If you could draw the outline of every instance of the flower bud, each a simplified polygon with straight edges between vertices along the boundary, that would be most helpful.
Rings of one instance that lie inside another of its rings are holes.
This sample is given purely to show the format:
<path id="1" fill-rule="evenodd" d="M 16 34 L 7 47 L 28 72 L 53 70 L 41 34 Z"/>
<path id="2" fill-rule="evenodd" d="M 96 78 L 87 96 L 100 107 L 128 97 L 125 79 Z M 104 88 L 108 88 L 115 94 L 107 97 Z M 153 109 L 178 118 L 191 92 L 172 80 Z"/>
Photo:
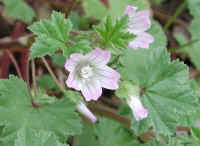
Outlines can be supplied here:
<path id="1" fill-rule="evenodd" d="M 126 99 L 127 103 L 131 109 L 136 120 L 139 121 L 137 120 L 142 120 L 148 116 L 148 110 L 144 108 L 144 106 L 142 104 L 141 99 L 140 101 L 139 96 L 130 96 L 127 100 Z"/>
<path id="2" fill-rule="evenodd" d="M 98 120 L 97 119 L 94 114 L 90 111 L 84 103 L 79 103 L 79 105 L 78 103 L 76 107 L 79 112 L 92 121 L 92 123 L 94 123 Z"/>
<path id="3" fill-rule="evenodd" d="M 126 101 L 126 102 L 131 109 L 136 120 L 141 120 L 147 117 L 148 115 L 148 110 L 144 108 L 144 107 L 140 99 L 140 89 L 137 85 L 133 85 L 133 84 L 127 81 L 124 81 L 120 83 L 120 87 L 118 91 L 117 89 L 116 95 L 117 93 L 117 96 Z"/>
<path id="4" fill-rule="evenodd" d="M 128 81 L 124 81 L 120 82 L 120 84 L 119 88 L 116 92 L 116 95 L 123 100 L 125 100 L 131 95 L 139 96 L 140 90 L 138 86 L 133 84 Z"/>

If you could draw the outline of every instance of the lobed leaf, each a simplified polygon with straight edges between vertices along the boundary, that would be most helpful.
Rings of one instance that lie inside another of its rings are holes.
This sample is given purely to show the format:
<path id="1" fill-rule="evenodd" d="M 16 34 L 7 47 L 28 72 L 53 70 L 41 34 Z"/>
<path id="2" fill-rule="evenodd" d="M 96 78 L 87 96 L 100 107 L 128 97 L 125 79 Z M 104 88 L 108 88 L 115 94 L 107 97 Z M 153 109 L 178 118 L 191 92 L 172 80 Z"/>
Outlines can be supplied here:
<path id="1" fill-rule="evenodd" d="M 5 5 L 6 13 L 8 16 L 18 20 L 20 20 L 26 23 L 28 23 L 32 22 L 33 18 L 35 17 L 35 13 L 32 8 L 27 5 L 23 0 L 3 0 L 3 1 Z"/>
<path id="2" fill-rule="evenodd" d="M 37 57 L 41 57 L 47 55 L 53 55 L 56 50 L 60 49 L 64 50 L 67 49 L 66 45 L 70 30 L 71 30 L 72 26 L 70 20 L 65 19 L 65 18 L 64 14 L 57 12 L 54 11 L 51 16 L 51 20 L 42 20 L 39 22 L 37 22 L 30 26 L 29 29 L 37 36 L 36 40 L 30 49 L 31 50 L 30 59 L 36 58 Z"/>
<path id="3" fill-rule="evenodd" d="M 110 0 L 108 1 L 109 6 L 107 9 L 103 3 L 98 0 L 82 0 L 83 2 L 83 6 L 86 12 L 87 16 L 92 17 L 98 19 L 103 19 L 104 17 L 109 15 L 113 17 L 113 18 L 117 18 L 117 17 L 122 15 L 125 9 L 128 5 L 132 5 L 137 6 L 140 10 L 143 9 L 147 9 L 148 7 L 147 2 L 148 4 L 147 0 L 114 0 Z"/>
<path id="4" fill-rule="evenodd" d="M 79 116 L 75 112 L 75 105 L 70 101 L 67 98 L 55 101 L 54 103 L 44 105 L 38 108 L 34 108 L 31 102 L 30 97 L 27 90 L 26 84 L 20 79 L 11 75 L 9 79 L 0 79 L 0 114 L 1 118 L 0 120 L 0 124 L 5 126 L 2 132 L 1 136 L 0 141 L 9 146 L 11 145 L 20 146 L 38 146 L 38 144 L 51 145 L 61 146 L 61 139 L 69 135 L 73 135 L 81 133 L 81 125 Z"/>
<path id="5" fill-rule="evenodd" d="M 154 38 L 154 39 L 153 43 L 150 44 L 150 48 L 149 49 L 155 48 L 159 48 L 163 47 L 163 48 L 167 47 L 167 39 L 165 34 L 161 26 L 158 22 L 154 21 L 152 21 L 152 25 L 150 29 L 149 28 L 148 33 L 150 33 Z"/>
<path id="6" fill-rule="evenodd" d="M 111 49 L 112 49 L 113 46 L 119 47 L 125 49 L 123 48 L 127 48 L 127 44 L 130 40 L 134 38 L 134 35 L 131 34 L 127 32 L 125 32 L 125 29 L 128 27 L 129 19 L 127 15 L 125 15 L 118 19 L 114 22 L 113 21 L 111 17 L 111 16 L 106 17 L 103 28 L 102 26 L 94 26 L 94 28 L 101 38 L 105 46 L 106 46 Z"/>
<path id="7" fill-rule="evenodd" d="M 144 120 L 146 120 L 146 124 L 153 127 L 156 132 L 167 135 L 172 135 L 175 131 L 177 125 L 181 125 L 185 116 L 196 109 L 197 105 L 196 98 L 190 86 L 188 74 L 188 68 L 182 63 L 178 61 L 170 61 L 170 57 L 166 49 L 158 48 L 154 48 L 147 50 L 143 49 L 137 50 L 139 51 L 127 50 L 125 51 L 125 55 L 123 58 L 124 68 L 121 69 L 121 74 L 124 79 L 129 80 L 138 85 L 142 88 L 145 89 L 145 93 L 141 95 L 142 102 L 149 112 L 148 118 Z"/>
<path id="8" fill-rule="evenodd" d="M 126 131 L 124 127 L 115 121 L 110 120 L 105 118 L 100 118 L 99 123 L 93 126 L 90 126 L 85 124 L 85 129 L 82 135 L 78 136 L 77 142 L 78 140 L 78 146 L 82 146 L 84 144 L 88 146 L 123 146 L 121 145 L 130 146 L 140 146 L 140 145 L 132 136 L 128 131 Z"/>

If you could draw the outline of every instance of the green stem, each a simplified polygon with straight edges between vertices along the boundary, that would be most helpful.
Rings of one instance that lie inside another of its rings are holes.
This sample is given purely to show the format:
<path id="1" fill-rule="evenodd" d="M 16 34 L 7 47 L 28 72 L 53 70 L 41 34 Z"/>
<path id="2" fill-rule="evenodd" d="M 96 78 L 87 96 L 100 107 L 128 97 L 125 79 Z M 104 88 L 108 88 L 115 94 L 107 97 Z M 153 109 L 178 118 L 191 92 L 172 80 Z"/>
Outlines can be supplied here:
<path id="1" fill-rule="evenodd" d="M 36 77 L 35 64 L 34 58 L 31 62 L 32 70 L 32 76 L 33 84 L 34 92 L 34 96 L 37 96 L 37 88 Z"/>
<path id="2" fill-rule="evenodd" d="M 164 27 L 165 32 L 172 24 L 179 15 L 183 10 L 187 4 L 187 0 L 184 0 L 184 1 L 178 8 L 173 16 L 172 16 Z"/>
<path id="3" fill-rule="evenodd" d="M 190 41 L 189 42 L 179 46 L 176 48 L 171 48 L 168 50 L 174 51 L 172 50 L 178 51 L 176 52 L 182 51 L 183 48 L 190 46 L 194 44 L 200 40 L 192 40 Z"/>

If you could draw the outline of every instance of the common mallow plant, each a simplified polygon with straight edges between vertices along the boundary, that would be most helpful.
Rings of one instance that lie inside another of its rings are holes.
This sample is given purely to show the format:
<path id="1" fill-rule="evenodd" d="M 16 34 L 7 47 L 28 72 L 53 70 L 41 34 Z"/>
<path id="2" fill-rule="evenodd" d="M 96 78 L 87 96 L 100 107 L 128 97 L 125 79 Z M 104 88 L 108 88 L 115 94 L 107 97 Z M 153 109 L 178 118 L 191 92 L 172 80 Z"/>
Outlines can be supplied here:
<path id="1" fill-rule="evenodd" d="M 166 144 L 175 144 L 179 145 L 180 138 L 176 139 L 175 135 L 177 126 L 183 125 L 188 127 L 192 125 L 189 119 L 196 110 L 199 118 L 198 99 L 191 88 L 191 83 L 189 79 L 187 66 L 179 61 L 171 61 L 170 54 L 166 48 L 167 42 L 161 27 L 158 23 L 151 23 L 150 10 L 143 10 L 137 11 L 137 6 L 131 6 L 121 9 L 120 17 L 112 17 L 114 8 L 111 4 L 105 13 L 109 15 L 104 19 L 94 22 L 99 22 L 98 26 L 91 27 L 90 30 L 81 31 L 76 29 L 79 25 L 73 27 L 70 19 L 65 19 L 66 15 L 58 12 L 53 12 L 50 19 L 41 20 L 27 28 L 34 34 L 30 34 L 31 38 L 27 47 L 31 45 L 29 59 L 42 58 L 37 60 L 42 61 L 52 77 L 55 82 L 50 81 L 51 78 L 39 79 L 38 84 L 40 89 L 38 89 L 36 78 L 34 72 L 34 61 L 31 62 L 33 86 L 30 86 L 23 80 L 11 75 L 8 79 L 0 79 L 0 145 L 11 146 L 62 146 L 74 145 L 79 146 L 114 146 L 145 145 L 159 146 L 166 142 Z M 16 5 L 12 5 L 13 0 L 4 0 L 3 3 L 10 9 L 19 10 L 23 8 L 27 11 L 28 9 L 22 0 L 15 0 Z M 88 0 L 89 1 L 82 1 L 84 8 L 92 5 L 92 7 L 84 12 L 89 13 L 96 11 L 93 1 L 97 4 L 97 8 L 101 7 L 102 3 L 98 5 L 98 0 Z M 141 136 L 141 132 L 152 136 L 152 130 L 155 137 L 149 144 Z M 53 97 L 46 93 L 47 88 L 56 91 Z M 76 19 L 72 19 L 74 24 L 79 22 L 79 18 L 75 13 L 69 17 L 76 16 Z M 199 133 L 197 129 L 192 128 L 190 139 L 195 133 Z M 143 4 L 144 0 L 134 0 L 134 3 Z M 109 0 L 110 4 L 119 2 L 120 0 Z M 132 1 L 121 0 L 123 6 L 126 2 L 130 4 Z M 49 64 L 50 60 L 55 69 L 55 73 Z M 91 120 L 90 124 L 85 123 L 86 118 Z M 36 37 L 34 42 L 31 46 L 32 37 Z M 49 56 L 48 61 L 44 58 L 47 54 Z M 85 16 L 81 20 L 85 23 Z M 108 89 L 105 95 L 104 88 Z M 127 124 L 126 128 L 121 122 Z M 117 8 L 122 6 L 117 3 Z M 190 145 L 199 145 L 199 141 L 195 144 Z M 117 101 L 114 105 L 112 101 Z M 99 113 L 102 117 L 98 117 Z"/>

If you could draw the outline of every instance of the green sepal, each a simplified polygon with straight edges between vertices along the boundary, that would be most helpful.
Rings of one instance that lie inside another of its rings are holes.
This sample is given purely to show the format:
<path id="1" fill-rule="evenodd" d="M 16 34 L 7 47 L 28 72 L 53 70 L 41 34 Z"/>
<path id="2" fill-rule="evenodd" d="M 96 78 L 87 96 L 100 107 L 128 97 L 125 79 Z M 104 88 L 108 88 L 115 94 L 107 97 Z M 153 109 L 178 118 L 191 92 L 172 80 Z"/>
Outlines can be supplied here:
<path id="1" fill-rule="evenodd" d="M 119 85 L 119 89 L 115 92 L 117 96 L 123 100 L 129 98 L 131 96 L 136 95 L 134 96 L 139 96 L 140 92 L 140 90 L 139 86 L 135 85 L 132 83 L 128 81 L 121 81 Z"/>

